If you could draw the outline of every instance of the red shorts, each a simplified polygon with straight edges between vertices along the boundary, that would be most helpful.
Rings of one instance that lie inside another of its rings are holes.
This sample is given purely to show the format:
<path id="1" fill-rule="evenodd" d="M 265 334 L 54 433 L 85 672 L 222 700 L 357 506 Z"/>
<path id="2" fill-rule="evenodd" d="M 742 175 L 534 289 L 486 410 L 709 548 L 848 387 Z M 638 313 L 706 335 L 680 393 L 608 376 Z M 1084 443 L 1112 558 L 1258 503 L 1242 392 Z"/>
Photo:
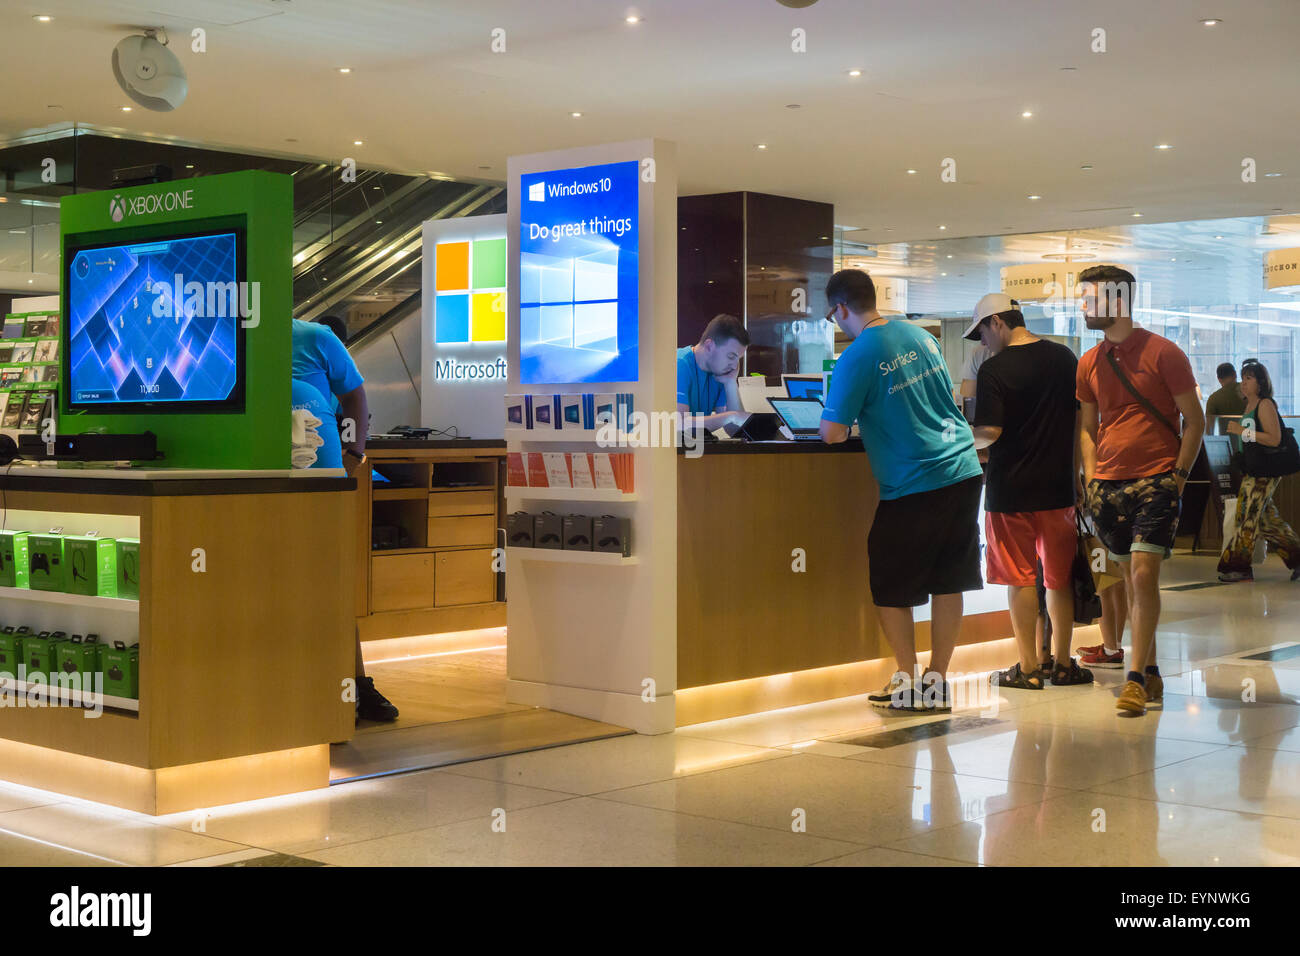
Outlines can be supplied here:
<path id="1" fill-rule="evenodd" d="M 1050 590 L 1067 590 L 1071 589 L 1072 567 L 1077 545 L 1077 535 L 1074 506 L 1066 508 L 1031 512 L 985 514 L 987 579 L 990 583 L 1021 587 L 1035 587 L 1037 562 L 1042 561 L 1045 587 Z"/>

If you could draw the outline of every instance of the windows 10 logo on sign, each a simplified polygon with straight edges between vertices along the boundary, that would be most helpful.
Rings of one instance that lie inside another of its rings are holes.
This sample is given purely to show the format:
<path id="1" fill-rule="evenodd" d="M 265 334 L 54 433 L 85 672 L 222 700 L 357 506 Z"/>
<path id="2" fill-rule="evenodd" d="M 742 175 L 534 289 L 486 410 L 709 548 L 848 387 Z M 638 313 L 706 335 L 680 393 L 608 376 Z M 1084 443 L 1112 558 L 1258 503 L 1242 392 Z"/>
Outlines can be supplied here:
<path id="1" fill-rule="evenodd" d="M 530 200 L 520 208 L 519 259 L 520 382 L 524 384 L 554 384 L 637 381 L 638 377 L 638 224 L 639 182 L 637 160 L 522 175 L 519 192 Z"/>

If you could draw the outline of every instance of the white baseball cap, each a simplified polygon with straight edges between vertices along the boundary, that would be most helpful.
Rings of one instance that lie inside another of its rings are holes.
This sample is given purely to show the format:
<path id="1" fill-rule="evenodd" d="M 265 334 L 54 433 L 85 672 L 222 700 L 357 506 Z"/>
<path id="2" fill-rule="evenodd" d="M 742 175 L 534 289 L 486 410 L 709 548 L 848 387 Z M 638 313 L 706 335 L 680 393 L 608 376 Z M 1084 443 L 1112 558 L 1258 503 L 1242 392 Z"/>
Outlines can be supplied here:
<path id="1" fill-rule="evenodd" d="M 989 293 L 982 297 L 977 304 L 974 310 L 972 322 L 963 335 L 967 340 L 980 341 L 979 327 L 982 322 L 989 317 L 1004 312 L 1019 309 L 1019 304 L 1006 294 L 998 293 Z"/>

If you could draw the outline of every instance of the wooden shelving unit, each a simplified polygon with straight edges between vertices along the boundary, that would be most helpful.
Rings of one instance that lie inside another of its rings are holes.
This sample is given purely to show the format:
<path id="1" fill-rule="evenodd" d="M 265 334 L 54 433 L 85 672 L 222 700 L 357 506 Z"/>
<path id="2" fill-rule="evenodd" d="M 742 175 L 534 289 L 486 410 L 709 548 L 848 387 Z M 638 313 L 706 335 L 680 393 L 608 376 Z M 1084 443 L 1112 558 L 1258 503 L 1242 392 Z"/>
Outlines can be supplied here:
<path id="1" fill-rule="evenodd" d="M 363 640 L 436 633 L 505 624 L 503 585 L 492 558 L 503 522 L 504 447 L 459 447 L 453 442 L 414 442 L 405 447 L 367 449 L 374 470 L 397 485 L 393 487 L 358 476 L 359 511 L 358 546 L 363 557 L 357 597 L 358 626 Z M 384 528 L 395 547 L 373 547 Z"/>

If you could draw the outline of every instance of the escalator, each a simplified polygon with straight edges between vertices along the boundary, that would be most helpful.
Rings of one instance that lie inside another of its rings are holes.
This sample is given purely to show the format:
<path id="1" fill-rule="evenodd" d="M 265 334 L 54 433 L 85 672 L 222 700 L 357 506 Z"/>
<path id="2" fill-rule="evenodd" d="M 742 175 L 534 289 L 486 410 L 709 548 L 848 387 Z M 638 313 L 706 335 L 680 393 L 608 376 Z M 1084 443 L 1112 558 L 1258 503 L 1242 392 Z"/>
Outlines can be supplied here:
<path id="1" fill-rule="evenodd" d="M 293 282 L 294 317 L 309 320 L 328 314 L 340 316 L 348 326 L 349 344 L 375 336 L 419 308 L 422 282 L 421 263 L 422 225 L 426 220 L 503 212 L 505 207 L 505 187 L 358 170 L 355 182 L 342 184 L 337 167 L 304 166 L 295 173 L 295 204 Z"/>

